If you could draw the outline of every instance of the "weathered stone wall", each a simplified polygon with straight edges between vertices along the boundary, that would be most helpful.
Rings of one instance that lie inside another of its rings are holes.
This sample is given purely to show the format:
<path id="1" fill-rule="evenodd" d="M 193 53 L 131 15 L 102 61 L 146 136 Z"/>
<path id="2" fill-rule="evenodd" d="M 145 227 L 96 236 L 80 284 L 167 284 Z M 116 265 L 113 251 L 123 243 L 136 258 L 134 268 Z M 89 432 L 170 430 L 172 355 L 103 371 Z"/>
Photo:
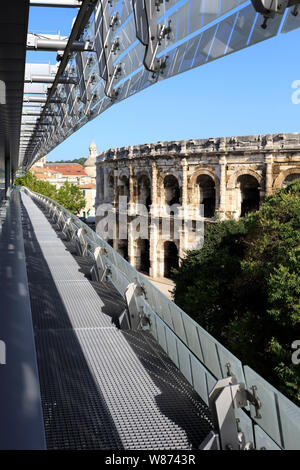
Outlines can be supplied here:
<path id="1" fill-rule="evenodd" d="M 290 180 L 300 175 L 300 133 L 260 135 L 190 140 L 186 141 L 161 142 L 129 147 L 110 149 L 98 155 L 96 163 L 97 169 L 97 183 L 96 206 L 105 203 L 112 203 L 117 211 L 118 200 L 121 195 L 128 197 L 129 213 L 128 225 L 139 212 L 138 202 L 145 204 L 152 214 L 156 214 L 160 222 L 149 224 L 149 256 L 147 245 L 129 237 L 128 241 L 115 239 L 113 245 L 135 266 L 140 267 L 142 258 L 146 255 L 150 257 L 150 276 L 159 277 L 165 275 L 166 252 L 182 256 L 191 243 L 191 233 L 183 227 L 179 239 L 172 239 L 172 233 L 168 242 L 174 242 L 174 246 L 167 246 L 161 236 L 161 220 L 165 217 L 168 204 L 178 202 L 182 209 L 189 207 L 189 218 L 195 219 L 199 204 L 203 205 L 205 219 L 213 222 L 231 217 L 237 218 L 247 212 L 258 209 L 265 197 Z"/>

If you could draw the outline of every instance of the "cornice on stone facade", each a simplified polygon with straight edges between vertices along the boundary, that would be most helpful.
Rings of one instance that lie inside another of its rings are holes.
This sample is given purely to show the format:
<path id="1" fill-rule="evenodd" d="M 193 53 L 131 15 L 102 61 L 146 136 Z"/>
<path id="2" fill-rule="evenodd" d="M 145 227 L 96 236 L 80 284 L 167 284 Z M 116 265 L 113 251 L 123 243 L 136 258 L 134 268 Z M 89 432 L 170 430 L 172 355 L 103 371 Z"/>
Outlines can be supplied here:
<path id="1" fill-rule="evenodd" d="M 218 138 L 198 139 L 152 143 L 126 147 L 110 149 L 98 154 L 97 159 L 97 164 L 110 161 L 126 159 L 146 158 L 167 157 L 186 157 L 197 154 L 214 154 L 251 153 L 256 152 L 266 153 L 292 151 L 300 151 L 300 133 L 282 133 L 278 134 L 273 134 L 225 137 Z"/>

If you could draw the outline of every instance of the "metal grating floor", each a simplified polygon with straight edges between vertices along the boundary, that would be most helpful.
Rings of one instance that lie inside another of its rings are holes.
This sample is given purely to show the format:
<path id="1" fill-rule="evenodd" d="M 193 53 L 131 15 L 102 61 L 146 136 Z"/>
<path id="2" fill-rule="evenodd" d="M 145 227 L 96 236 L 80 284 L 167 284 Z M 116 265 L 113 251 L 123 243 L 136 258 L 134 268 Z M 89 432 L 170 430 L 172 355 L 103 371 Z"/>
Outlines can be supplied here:
<path id="1" fill-rule="evenodd" d="M 157 343 L 148 333 L 119 330 L 115 325 L 115 319 L 124 311 L 125 303 L 112 286 L 91 282 L 87 276 L 90 266 L 89 261 L 72 253 L 72 245 L 62 239 L 44 213 L 28 196 L 22 193 L 22 216 L 26 257 L 39 372 L 45 428 L 48 449 L 197 449 L 212 428 L 209 410 Z"/>

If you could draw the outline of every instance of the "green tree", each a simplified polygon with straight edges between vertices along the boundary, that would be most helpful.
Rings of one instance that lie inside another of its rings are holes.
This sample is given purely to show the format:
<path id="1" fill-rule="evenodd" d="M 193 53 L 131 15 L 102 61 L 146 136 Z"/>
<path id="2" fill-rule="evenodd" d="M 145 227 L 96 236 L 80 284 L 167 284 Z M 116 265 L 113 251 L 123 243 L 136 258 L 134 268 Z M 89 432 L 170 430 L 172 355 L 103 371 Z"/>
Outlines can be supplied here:
<path id="1" fill-rule="evenodd" d="M 291 358 L 292 354 L 291 344 L 300 337 L 300 180 L 297 180 L 266 199 L 260 211 L 235 221 L 225 221 L 207 227 L 203 249 L 188 252 L 180 268 L 174 272 L 175 288 L 175 302 L 218 339 L 236 355 L 298 404 L 300 399 L 300 366 L 292 364 Z"/>
<path id="2" fill-rule="evenodd" d="M 58 191 L 56 201 L 64 207 L 71 212 L 75 214 L 79 214 L 81 210 L 85 207 L 86 203 L 85 199 L 79 187 L 75 185 L 65 182 Z"/>
<path id="3" fill-rule="evenodd" d="M 52 163 L 75 163 L 73 164 L 77 163 L 83 165 L 84 165 L 84 164 L 87 159 L 88 158 L 82 157 L 79 158 L 71 160 L 62 160 L 54 162 L 49 162 Z"/>
<path id="4" fill-rule="evenodd" d="M 36 192 L 44 195 L 52 199 L 56 200 L 57 191 L 55 185 L 50 184 L 49 182 L 38 179 L 34 174 L 29 171 L 21 178 L 16 178 L 15 183 L 17 185 L 21 186 L 25 186 L 32 190 Z"/>
<path id="5" fill-rule="evenodd" d="M 55 185 L 53 185 L 48 182 L 39 179 L 29 171 L 23 177 L 15 179 L 15 184 L 19 186 L 25 186 L 33 191 L 46 196 L 54 200 L 74 214 L 78 214 L 85 206 L 86 202 L 82 193 L 79 187 L 65 182 L 61 188 L 57 190 Z"/>

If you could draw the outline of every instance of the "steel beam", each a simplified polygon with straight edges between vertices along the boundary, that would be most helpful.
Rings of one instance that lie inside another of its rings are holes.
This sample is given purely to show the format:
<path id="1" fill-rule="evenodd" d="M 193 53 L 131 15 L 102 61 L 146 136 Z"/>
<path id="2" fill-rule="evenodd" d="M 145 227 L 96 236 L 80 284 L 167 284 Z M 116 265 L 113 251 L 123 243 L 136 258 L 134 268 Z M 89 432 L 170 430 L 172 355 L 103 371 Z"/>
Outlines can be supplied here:
<path id="1" fill-rule="evenodd" d="M 68 39 L 57 39 L 44 37 L 40 37 L 39 35 L 32 34 L 28 34 L 27 38 L 26 47 L 27 50 L 48 51 L 60 51 L 65 50 L 68 43 Z M 70 51 L 84 51 L 86 48 L 86 43 L 82 41 L 74 41 L 71 46 Z"/>
<path id="2" fill-rule="evenodd" d="M 10 186 L 11 165 L 11 160 L 9 156 L 10 155 L 6 155 L 5 160 L 5 197 L 9 196 L 8 195 L 8 190 Z"/>
<path id="3" fill-rule="evenodd" d="M 55 0 L 57 1 L 49 0 L 30 0 L 30 6 L 37 7 L 50 7 L 71 8 L 80 8 L 82 1 L 80 0 Z"/>
<path id="4" fill-rule="evenodd" d="M 27 83 L 53 83 L 55 79 L 55 76 L 47 75 L 31 75 L 30 78 L 25 78 L 24 82 Z M 79 80 L 75 77 L 71 77 L 63 76 L 59 79 L 58 83 L 63 84 L 77 84 Z"/>
<path id="5" fill-rule="evenodd" d="M 38 103 L 43 104 L 47 102 L 47 97 L 35 96 L 24 96 L 23 103 Z M 51 98 L 50 103 L 62 103 L 65 101 L 57 98 L 56 98 Z"/>
<path id="6" fill-rule="evenodd" d="M 55 92 L 61 76 L 64 72 L 66 67 L 69 60 L 69 56 L 72 49 L 72 45 L 75 41 L 79 39 L 82 32 L 94 10 L 97 0 L 83 0 L 82 4 L 74 22 L 70 36 L 62 58 L 60 62 L 59 68 L 56 75 L 55 80 L 49 92 L 47 100 L 42 112 L 41 119 L 44 117 L 47 108 L 49 104 L 53 101 L 52 97 Z M 34 139 L 36 131 L 33 134 L 33 139 Z M 28 169 L 28 162 L 26 166 Z"/>
<path id="7" fill-rule="evenodd" d="M 41 103 L 45 103 L 47 100 L 47 98 L 46 97 L 34 96 L 29 96 L 25 95 L 23 99 L 23 102 L 28 103 L 28 102 L 37 103 L 37 102 Z"/>

